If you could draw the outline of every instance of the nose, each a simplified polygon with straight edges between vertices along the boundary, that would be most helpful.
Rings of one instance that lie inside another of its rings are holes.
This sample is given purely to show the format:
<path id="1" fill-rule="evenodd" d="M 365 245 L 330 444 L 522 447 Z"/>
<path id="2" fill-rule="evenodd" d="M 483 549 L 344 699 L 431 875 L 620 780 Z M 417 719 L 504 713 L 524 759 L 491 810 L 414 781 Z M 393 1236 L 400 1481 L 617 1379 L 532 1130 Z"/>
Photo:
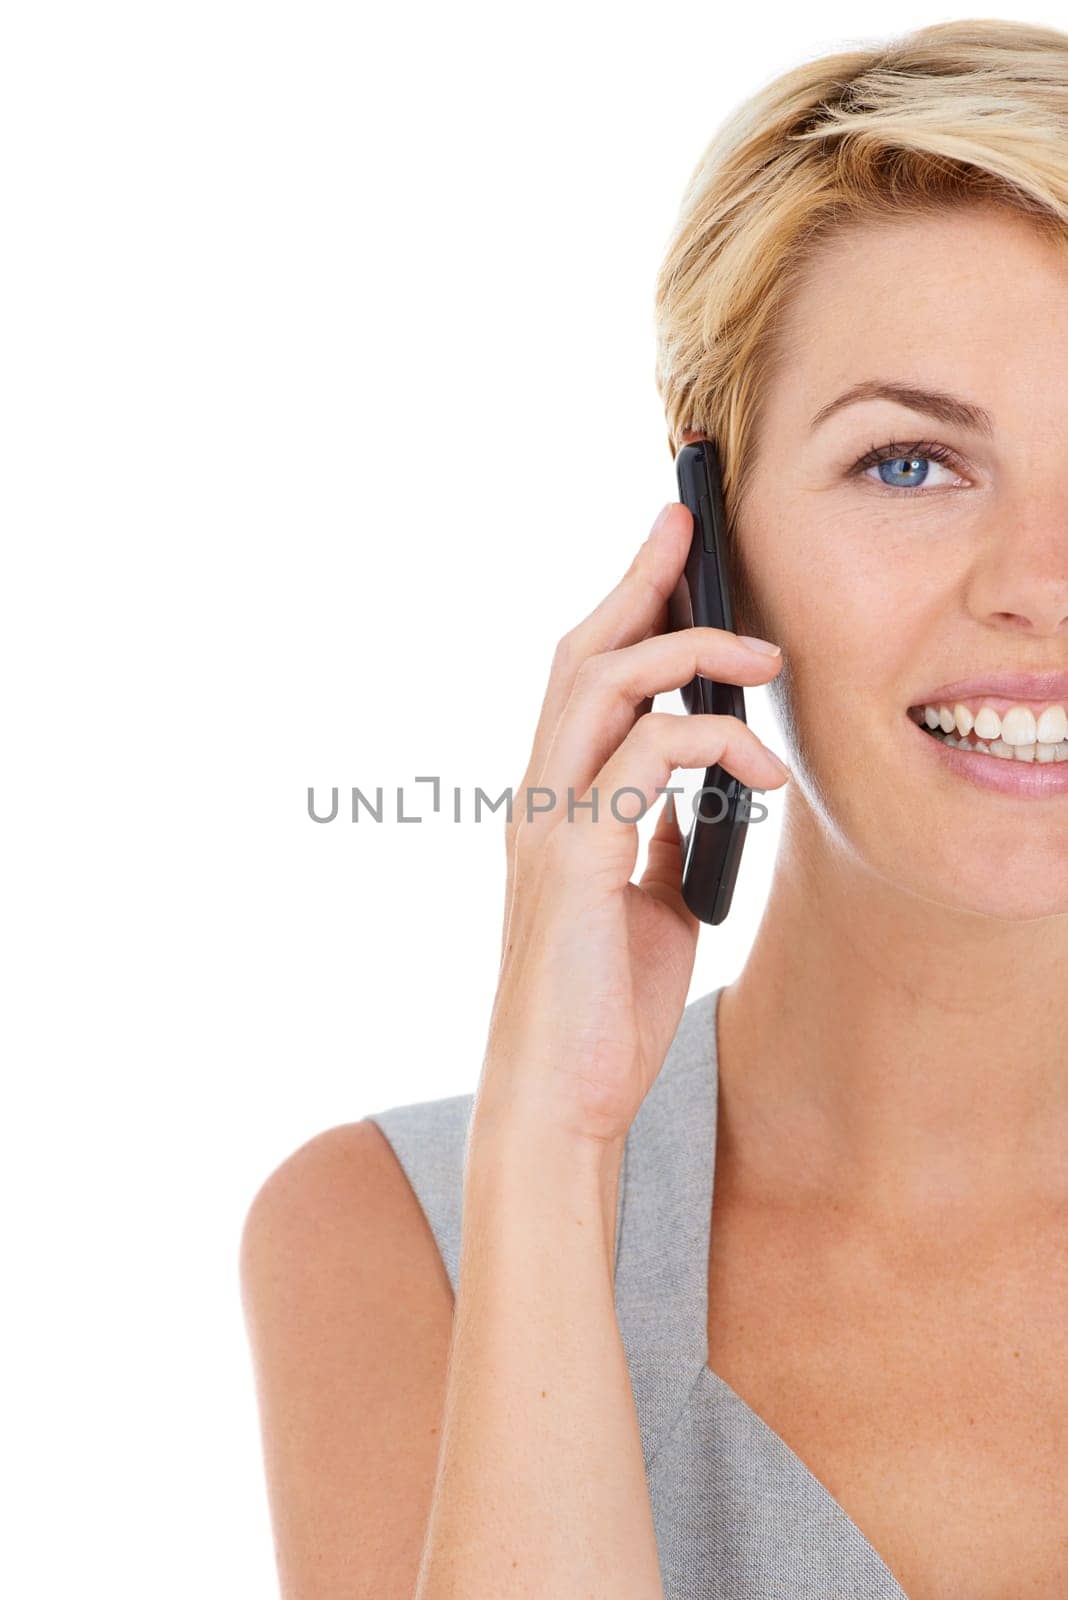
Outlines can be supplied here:
<path id="1" fill-rule="evenodd" d="M 986 625 L 1018 633 L 1046 637 L 1068 636 L 1068 499 L 1059 496 L 1056 504 L 1018 501 L 998 508 L 998 527 L 989 537 L 980 560 L 974 565 L 969 581 L 968 604 L 971 614 Z"/>

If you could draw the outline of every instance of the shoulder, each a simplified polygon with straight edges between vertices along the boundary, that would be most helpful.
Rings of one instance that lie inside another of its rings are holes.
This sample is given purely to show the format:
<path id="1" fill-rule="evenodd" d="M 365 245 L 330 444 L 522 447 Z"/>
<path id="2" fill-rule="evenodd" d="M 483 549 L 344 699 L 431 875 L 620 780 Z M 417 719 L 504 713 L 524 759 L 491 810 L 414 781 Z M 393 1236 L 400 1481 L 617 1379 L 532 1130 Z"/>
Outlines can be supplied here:
<path id="1" fill-rule="evenodd" d="M 452 1294 L 440 1251 L 413 1187 L 384 1133 L 370 1118 L 326 1130 L 297 1148 L 267 1177 L 250 1203 L 242 1231 L 239 1262 L 243 1304 L 258 1378 L 276 1392 L 299 1383 L 315 1368 L 321 1385 L 333 1383 L 332 1362 L 346 1360 L 381 1367 L 385 1351 L 404 1351 L 411 1326 L 434 1324 L 445 1330 L 451 1320 Z"/>
<path id="2" fill-rule="evenodd" d="M 433 1100 L 331 1128 L 304 1143 L 271 1172 L 250 1203 L 240 1243 L 242 1295 L 256 1381 L 268 1489 L 283 1593 L 308 1593 L 312 1572 L 328 1593 L 345 1592 L 355 1571 L 367 1585 L 356 1592 L 387 1596 L 411 1594 L 432 1491 L 453 1316 L 453 1290 L 438 1239 L 442 1194 L 462 1182 L 462 1162 L 454 1167 L 441 1151 L 454 1149 L 455 1107 Z M 432 1226 L 416 1186 L 429 1198 L 436 1225 Z M 435 1129 L 443 1135 L 442 1150 L 435 1149 Z"/>
<path id="3" fill-rule="evenodd" d="M 405 1178 L 383 1134 L 369 1118 L 324 1130 L 288 1155 L 266 1178 L 250 1203 L 241 1240 L 241 1272 L 246 1279 L 266 1264 L 279 1266 L 283 1257 L 306 1271 L 310 1264 L 309 1247 L 332 1252 L 351 1251 L 366 1233 L 369 1242 L 377 1233 L 375 1225 L 404 1210 Z"/>
<path id="4" fill-rule="evenodd" d="M 310 1273 L 326 1274 L 357 1257 L 376 1275 L 387 1267 L 404 1265 L 395 1258 L 395 1246 L 411 1247 L 426 1265 L 436 1253 L 439 1272 L 445 1267 L 442 1245 L 449 1246 L 448 1224 L 454 1211 L 458 1226 L 463 1165 L 472 1094 L 400 1105 L 327 1129 L 299 1146 L 266 1178 L 250 1203 L 241 1238 L 241 1270 L 246 1289 L 265 1273 L 277 1285 L 280 1268 L 295 1274 L 305 1289 Z"/>

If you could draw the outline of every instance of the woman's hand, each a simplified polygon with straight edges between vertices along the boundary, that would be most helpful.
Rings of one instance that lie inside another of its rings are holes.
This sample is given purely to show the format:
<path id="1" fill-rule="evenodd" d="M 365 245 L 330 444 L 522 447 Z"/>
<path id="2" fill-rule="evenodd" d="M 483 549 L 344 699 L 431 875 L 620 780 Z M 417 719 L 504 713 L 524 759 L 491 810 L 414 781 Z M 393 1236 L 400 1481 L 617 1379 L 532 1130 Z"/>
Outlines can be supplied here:
<path id="1" fill-rule="evenodd" d="M 554 1130 L 582 1141 L 620 1146 L 666 1055 L 685 1005 L 700 925 L 681 898 L 681 833 L 670 796 L 664 798 L 641 880 L 631 883 L 639 846 L 636 823 L 616 817 L 633 817 L 653 805 L 677 768 L 704 768 L 718 762 L 752 789 L 777 788 L 790 773 L 745 723 L 728 715 L 651 713 L 652 696 L 686 685 L 694 675 L 745 686 L 767 683 L 781 667 L 782 655 L 761 653 L 727 630 L 699 627 L 665 634 L 668 599 L 684 567 L 692 535 L 692 514 L 680 503 L 667 505 L 617 587 L 557 645 L 531 755 L 507 828 L 508 880 L 501 969 L 474 1115 L 481 1127 L 503 1119 Z M 547 788 L 556 797 L 550 810 L 527 817 L 527 788 Z M 573 820 L 568 820 L 568 788 L 574 792 Z"/>

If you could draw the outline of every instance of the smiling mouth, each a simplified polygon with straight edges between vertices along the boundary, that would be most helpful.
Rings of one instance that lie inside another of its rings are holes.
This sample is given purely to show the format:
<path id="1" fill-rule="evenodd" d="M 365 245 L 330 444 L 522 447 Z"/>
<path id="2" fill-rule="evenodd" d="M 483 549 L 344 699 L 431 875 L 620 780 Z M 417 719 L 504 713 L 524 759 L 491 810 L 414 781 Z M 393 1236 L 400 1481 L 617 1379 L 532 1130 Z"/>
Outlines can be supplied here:
<path id="1" fill-rule="evenodd" d="M 1010 761 L 1046 763 L 1068 762 L 1068 711 L 1063 703 L 1011 701 L 994 697 L 958 701 L 951 705 L 940 703 L 921 704 L 908 708 L 908 716 L 929 736 L 963 752 Z"/>

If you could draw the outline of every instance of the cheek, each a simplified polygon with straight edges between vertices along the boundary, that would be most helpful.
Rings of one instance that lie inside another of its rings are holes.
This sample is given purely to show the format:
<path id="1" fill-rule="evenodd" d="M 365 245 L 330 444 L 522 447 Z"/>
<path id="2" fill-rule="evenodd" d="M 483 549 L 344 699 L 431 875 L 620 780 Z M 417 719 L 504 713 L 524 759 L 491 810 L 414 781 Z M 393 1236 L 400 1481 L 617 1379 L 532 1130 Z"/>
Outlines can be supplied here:
<path id="1" fill-rule="evenodd" d="M 750 578 L 773 630 L 769 636 L 781 644 L 789 662 L 796 714 L 807 725 L 818 710 L 818 721 L 833 728 L 845 716 L 855 725 L 868 707 L 882 717 L 898 703 L 904 682 L 914 675 L 917 655 L 930 624 L 930 596 L 907 552 L 886 552 L 874 541 L 859 541 L 855 529 L 838 537 L 810 535 L 803 543 L 782 541 L 774 560 L 757 551 Z"/>

